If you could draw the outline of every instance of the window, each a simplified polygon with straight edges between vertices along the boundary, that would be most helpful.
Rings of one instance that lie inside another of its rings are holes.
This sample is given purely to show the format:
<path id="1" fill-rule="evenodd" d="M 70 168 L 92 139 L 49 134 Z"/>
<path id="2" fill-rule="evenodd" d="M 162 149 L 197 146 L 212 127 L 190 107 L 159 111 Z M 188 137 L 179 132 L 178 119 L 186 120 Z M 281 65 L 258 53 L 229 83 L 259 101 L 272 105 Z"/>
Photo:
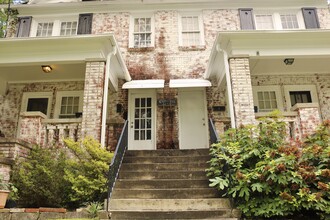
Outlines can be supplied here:
<path id="1" fill-rule="evenodd" d="M 287 106 L 288 110 L 293 106 L 298 103 L 317 103 L 318 101 L 317 96 L 316 89 L 315 85 L 287 85 L 289 86 L 284 86 L 285 98 L 286 98 Z"/>
<path id="2" fill-rule="evenodd" d="M 23 93 L 22 103 L 21 110 L 23 112 L 28 112 L 37 111 L 41 112 L 47 116 L 49 117 L 50 116 L 52 97 L 52 93 L 50 92 L 25 92 L 27 93 Z"/>
<path id="3" fill-rule="evenodd" d="M 140 48 L 153 47 L 154 45 L 154 21 L 153 16 L 142 16 L 138 17 L 132 17 L 130 25 L 130 47 L 133 48 Z"/>
<path id="4" fill-rule="evenodd" d="M 299 10 L 295 11 L 264 11 L 256 11 L 255 14 L 254 18 L 256 25 L 256 29 L 263 30 L 270 30 L 274 29 L 278 30 L 285 29 L 301 29 L 305 28 L 302 12 Z"/>
<path id="5" fill-rule="evenodd" d="M 32 21 L 31 31 L 30 36 L 42 37 L 57 36 L 63 36 L 76 35 L 77 33 L 78 20 L 78 16 L 68 16 L 70 17 L 56 18 L 33 18 Z"/>
<path id="6" fill-rule="evenodd" d="M 255 18 L 256 24 L 256 28 L 259 29 L 265 30 L 274 29 L 273 20 L 273 16 L 271 15 L 256 15 Z"/>
<path id="7" fill-rule="evenodd" d="M 179 41 L 179 45 L 182 46 L 195 46 L 204 45 L 203 40 L 204 42 L 203 35 L 204 37 L 203 30 L 202 26 L 203 27 L 200 15 L 192 14 L 182 14 L 179 20 L 179 27 L 180 31 L 179 35 L 180 35 Z"/>
<path id="8" fill-rule="evenodd" d="M 309 91 L 290 91 L 289 94 L 290 96 L 291 106 L 293 106 L 297 103 L 311 103 L 312 101 L 311 96 L 311 92 Z"/>
<path id="9" fill-rule="evenodd" d="M 57 93 L 56 99 L 55 112 L 55 117 L 58 118 L 73 118 L 78 117 L 78 113 L 82 112 L 83 91 L 62 91 Z"/>
<path id="10" fill-rule="evenodd" d="M 254 104 L 257 108 L 259 112 L 270 112 L 277 109 L 282 110 L 283 110 L 280 88 L 279 86 L 255 86 L 253 88 Z"/>

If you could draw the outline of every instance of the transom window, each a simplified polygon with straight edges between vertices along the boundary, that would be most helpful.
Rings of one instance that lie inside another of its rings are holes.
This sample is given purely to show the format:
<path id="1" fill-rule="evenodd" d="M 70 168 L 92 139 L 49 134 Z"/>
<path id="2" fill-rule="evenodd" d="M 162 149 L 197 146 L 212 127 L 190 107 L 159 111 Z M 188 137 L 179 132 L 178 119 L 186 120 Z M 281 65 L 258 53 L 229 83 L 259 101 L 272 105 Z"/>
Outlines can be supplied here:
<path id="1" fill-rule="evenodd" d="M 203 41 L 203 27 L 200 15 L 196 14 L 182 14 L 179 20 L 180 38 L 179 45 L 182 46 L 199 46 L 204 44 Z"/>
<path id="2" fill-rule="evenodd" d="M 59 92 L 58 92 L 56 97 L 55 114 L 55 118 L 73 118 L 80 117 L 82 111 L 83 91 L 61 91 Z"/>
<path id="3" fill-rule="evenodd" d="M 34 36 L 38 37 L 59 36 L 63 36 L 76 35 L 77 33 L 78 20 L 78 16 L 68 16 L 70 17 L 56 18 L 33 18 L 32 23 L 31 29 L 30 36 L 34 37 Z"/>
<path id="4" fill-rule="evenodd" d="M 271 11 L 256 11 L 254 17 L 255 17 L 255 21 L 256 29 L 263 30 L 270 30 L 275 29 L 279 30 L 284 29 L 301 29 L 305 28 L 302 12 L 300 10 L 298 11 L 281 11 L 277 12 Z"/>
<path id="5" fill-rule="evenodd" d="M 129 43 L 131 48 L 138 48 L 153 47 L 154 45 L 154 21 L 153 16 L 144 16 L 146 15 L 142 16 L 132 17 L 130 25 L 130 41 Z"/>

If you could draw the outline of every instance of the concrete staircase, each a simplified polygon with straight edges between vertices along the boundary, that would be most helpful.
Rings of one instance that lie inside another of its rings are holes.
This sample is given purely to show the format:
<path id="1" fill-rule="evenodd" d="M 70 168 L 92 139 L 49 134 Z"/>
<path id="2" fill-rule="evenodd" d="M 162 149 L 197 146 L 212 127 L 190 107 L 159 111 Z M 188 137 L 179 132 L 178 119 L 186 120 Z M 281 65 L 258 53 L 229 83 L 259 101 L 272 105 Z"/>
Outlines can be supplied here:
<path id="1" fill-rule="evenodd" d="M 215 189 L 209 188 L 205 170 L 207 167 L 207 162 L 210 158 L 208 155 L 208 149 L 200 150 L 167 150 L 145 151 L 128 151 L 125 156 L 114 190 L 109 206 L 111 214 L 111 219 L 225 219 L 227 220 L 238 219 L 239 215 L 238 210 L 232 209 L 229 200 L 220 198 L 219 194 Z"/>

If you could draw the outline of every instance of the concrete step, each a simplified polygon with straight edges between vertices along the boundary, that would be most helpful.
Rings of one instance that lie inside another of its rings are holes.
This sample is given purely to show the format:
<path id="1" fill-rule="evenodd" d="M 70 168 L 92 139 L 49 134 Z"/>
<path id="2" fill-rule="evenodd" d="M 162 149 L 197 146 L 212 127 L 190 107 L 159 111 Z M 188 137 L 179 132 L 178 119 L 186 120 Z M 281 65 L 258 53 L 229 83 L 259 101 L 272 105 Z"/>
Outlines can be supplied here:
<path id="1" fill-rule="evenodd" d="M 209 154 L 209 149 L 192 149 L 187 150 L 171 149 L 166 149 L 162 150 L 130 150 L 126 152 L 125 157 L 128 156 L 133 156 L 138 157 L 149 156 L 208 156 Z"/>
<path id="2" fill-rule="evenodd" d="M 162 179 L 192 179 L 207 180 L 206 174 L 205 171 L 158 171 L 142 172 L 136 171 L 138 172 L 132 171 L 120 171 L 119 175 L 119 179 L 137 179 L 141 180 Z"/>
<path id="3" fill-rule="evenodd" d="M 133 189 L 132 190 L 124 189 L 115 189 L 112 195 L 112 199 L 129 199 L 127 198 L 136 199 L 190 199 L 213 198 L 219 198 L 220 196 L 219 192 L 215 189 L 211 188 L 180 188 L 178 189 L 141 189 L 137 190 Z"/>
<path id="4" fill-rule="evenodd" d="M 128 179 L 118 179 L 115 184 L 115 189 L 152 189 L 181 188 L 209 188 L 209 182 L 206 178 L 202 180 L 194 179 L 185 180 L 179 179 L 166 179 L 146 180 L 142 180 L 134 179 L 136 180 Z"/>
<path id="5" fill-rule="evenodd" d="M 152 171 L 183 171 L 181 170 L 188 171 L 204 171 L 208 168 L 208 164 L 206 162 L 202 162 L 200 163 L 165 163 L 141 164 L 136 163 L 132 164 L 128 164 L 124 163 L 121 167 L 121 171 L 143 171 L 147 172 Z"/>
<path id="6" fill-rule="evenodd" d="M 208 155 L 204 156 L 203 155 L 199 156 L 138 156 L 140 157 L 134 156 L 127 156 L 125 155 L 123 162 L 124 163 L 148 163 L 146 164 L 153 163 L 187 163 L 191 162 L 198 163 L 204 162 L 205 163 L 211 159 L 212 158 Z"/>
<path id="7" fill-rule="evenodd" d="M 231 205 L 229 199 L 211 198 L 205 199 L 138 199 L 140 200 L 132 199 L 111 199 L 109 206 L 111 211 L 118 210 L 137 210 L 135 211 L 143 210 L 156 211 L 154 210 L 165 211 L 174 211 L 197 210 L 209 210 L 230 209 Z"/>
<path id="8" fill-rule="evenodd" d="M 239 219 L 239 215 L 235 216 L 235 212 L 234 212 L 230 209 L 223 209 L 221 210 L 212 211 L 208 210 L 205 211 L 201 210 L 196 210 L 174 211 L 176 212 L 168 211 L 145 211 L 147 210 L 139 211 L 134 210 L 116 211 L 111 211 L 111 219 L 154 219 L 152 220 L 159 219 L 223 219 Z"/>

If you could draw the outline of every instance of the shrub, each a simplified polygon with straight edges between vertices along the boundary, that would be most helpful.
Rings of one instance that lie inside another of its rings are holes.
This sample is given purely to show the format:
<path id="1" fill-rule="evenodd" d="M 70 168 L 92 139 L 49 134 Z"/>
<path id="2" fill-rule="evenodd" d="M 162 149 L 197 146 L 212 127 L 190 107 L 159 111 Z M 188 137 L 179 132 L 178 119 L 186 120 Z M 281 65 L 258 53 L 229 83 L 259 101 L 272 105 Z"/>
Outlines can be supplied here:
<path id="1" fill-rule="evenodd" d="M 73 191 L 71 191 L 68 195 L 71 201 L 76 202 L 81 205 L 92 202 L 98 201 L 106 197 L 107 188 L 106 184 L 107 182 L 109 166 L 113 154 L 109 152 L 104 148 L 96 141 L 90 138 L 87 138 L 80 142 L 75 142 L 71 140 L 65 140 L 65 142 L 72 155 L 71 159 L 67 160 L 66 164 L 65 173 L 65 177 L 66 181 L 69 181 L 72 186 Z"/>
<path id="2" fill-rule="evenodd" d="M 229 130 L 222 139 L 220 143 L 213 145 L 210 150 L 212 158 L 210 161 L 210 167 L 207 171 L 210 178 L 211 186 L 215 187 L 220 190 L 226 191 L 226 195 L 234 199 L 235 203 L 245 216 L 252 217 L 268 217 L 298 215 L 297 213 L 303 213 L 307 212 L 316 213 L 320 216 L 330 213 L 330 135 L 329 131 L 330 127 L 330 122 L 326 122 L 321 125 L 314 135 L 310 136 L 302 143 L 297 142 L 293 143 L 286 143 L 285 138 L 285 124 L 281 122 L 276 117 L 272 120 L 264 119 L 260 125 L 256 126 L 248 126 L 235 130 Z"/>
<path id="3" fill-rule="evenodd" d="M 36 146 L 31 152 L 26 160 L 18 160 L 14 166 L 11 173 L 11 181 L 17 189 L 18 196 L 17 201 L 20 206 L 29 207 L 41 207 L 39 206 L 58 207 L 65 206 L 68 204 L 67 195 L 71 190 L 70 183 L 64 180 L 64 173 L 66 154 L 61 149 L 53 148 L 43 148 Z"/>

